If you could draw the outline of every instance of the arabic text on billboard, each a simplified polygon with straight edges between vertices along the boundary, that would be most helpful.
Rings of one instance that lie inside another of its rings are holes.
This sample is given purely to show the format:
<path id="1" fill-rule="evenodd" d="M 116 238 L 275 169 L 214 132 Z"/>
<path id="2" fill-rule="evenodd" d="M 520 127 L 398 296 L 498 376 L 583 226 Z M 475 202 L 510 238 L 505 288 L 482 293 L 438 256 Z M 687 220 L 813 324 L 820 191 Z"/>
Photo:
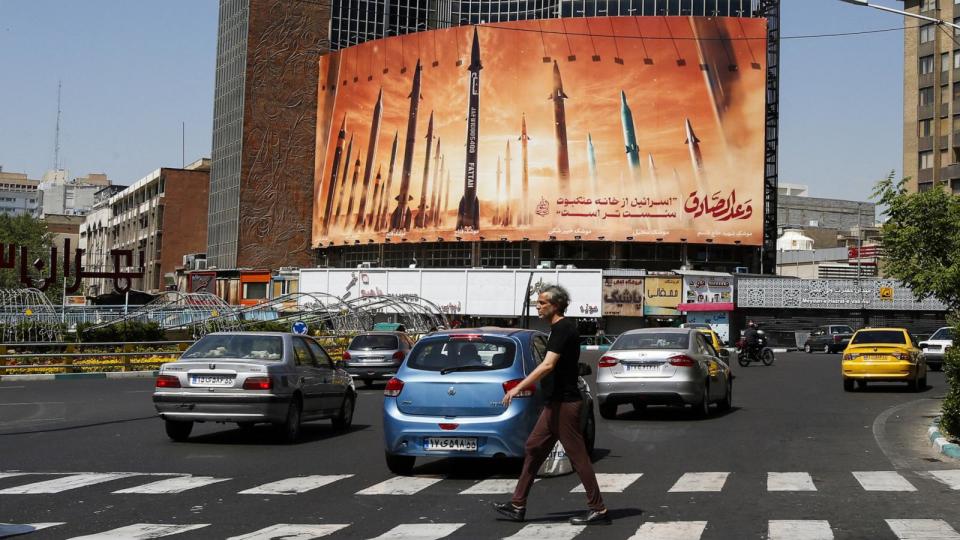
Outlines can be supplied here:
<path id="1" fill-rule="evenodd" d="M 603 278 L 603 316 L 643 316 L 643 299 L 644 295 L 643 288 L 643 278 Z"/>

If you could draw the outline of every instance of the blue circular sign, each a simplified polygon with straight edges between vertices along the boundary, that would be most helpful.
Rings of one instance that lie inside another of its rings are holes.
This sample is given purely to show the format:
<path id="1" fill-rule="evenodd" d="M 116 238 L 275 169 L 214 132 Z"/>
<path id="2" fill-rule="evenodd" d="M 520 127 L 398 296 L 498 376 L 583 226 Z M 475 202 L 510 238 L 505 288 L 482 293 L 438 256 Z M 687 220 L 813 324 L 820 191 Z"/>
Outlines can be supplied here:
<path id="1" fill-rule="evenodd" d="M 301 321 L 298 321 L 292 325 L 292 330 L 294 333 L 302 335 L 307 333 L 308 328 L 307 324 Z"/>

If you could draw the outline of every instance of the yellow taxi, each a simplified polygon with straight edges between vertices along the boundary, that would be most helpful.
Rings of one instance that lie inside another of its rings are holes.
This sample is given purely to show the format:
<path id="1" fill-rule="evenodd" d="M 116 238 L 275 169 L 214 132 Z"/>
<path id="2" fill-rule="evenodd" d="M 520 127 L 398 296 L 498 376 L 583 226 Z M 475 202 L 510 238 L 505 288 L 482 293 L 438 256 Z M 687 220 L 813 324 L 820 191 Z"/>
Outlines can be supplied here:
<path id="1" fill-rule="evenodd" d="M 714 348 L 718 352 L 723 349 L 719 336 L 714 330 L 710 329 L 698 329 L 700 333 L 707 337 L 709 342 Z"/>
<path id="2" fill-rule="evenodd" d="M 865 388 L 868 381 L 906 381 L 913 392 L 926 388 L 927 374 L 927 367 L 919 348 L 907 330 L 902 328 L 865 328 L 855 332 L 843 353 L 842 366 L 843 387 L 845 391 L 853 391 L 855 382 L 860 389 Z"/>

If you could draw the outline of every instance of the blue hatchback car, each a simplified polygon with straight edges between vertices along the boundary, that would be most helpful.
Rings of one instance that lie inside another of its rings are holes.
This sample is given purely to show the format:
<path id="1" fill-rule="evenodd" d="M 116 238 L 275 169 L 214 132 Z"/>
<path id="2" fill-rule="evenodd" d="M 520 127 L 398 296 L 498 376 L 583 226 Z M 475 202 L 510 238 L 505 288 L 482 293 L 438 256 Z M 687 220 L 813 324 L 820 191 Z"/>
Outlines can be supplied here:
<path id="1" fill-rule="evenodd" d="M 420 338 L 394 377 L 385 388 L 384 415 L 385 456 L 388 468 L 396 474 L 410 475 L 418 456 L 438 457 L 523 458 L 525 441 L 536 422 L 543 405 L 543 396 L 539 388 L 520 393 L 505 410 L 501 402 L 506 392 L 521 382 L 546 356 L 547 336 L 539 331 L 496 328 L 477 328 L 439 332 Z M 593 399 L 587 384 L 581 377 L 580 384 L 585 403 L 581 423 L 588 449 L 592 452 L 595 438 Z M 589 374 L 591 368 L 581 363 L 580 376 Z"/>

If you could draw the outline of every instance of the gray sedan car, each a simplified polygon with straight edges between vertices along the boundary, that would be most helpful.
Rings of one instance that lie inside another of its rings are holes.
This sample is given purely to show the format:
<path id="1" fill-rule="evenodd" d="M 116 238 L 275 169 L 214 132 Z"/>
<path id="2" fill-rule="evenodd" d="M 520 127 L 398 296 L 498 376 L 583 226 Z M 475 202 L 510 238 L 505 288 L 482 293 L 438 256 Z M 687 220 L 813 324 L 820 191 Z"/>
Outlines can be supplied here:
<path id="1" fill-rule="evenodd" d="M 649 328 L 629 331 L 620 335 L 598 362 L 597 379 L 597 397 L 601 416 L 608 419 L 616 417 L 618 405 L 631 404 L 637 410 L 643 410 L 648 404 L 665 405 L 691 405 L 698 414 L 706 417 L 710 412 L 710 405 L 715 403 L 721 411 L 731 409 L 733 376 L 726 360 L 712 346 L 699 330 L 684 328 Z"/>
<path id="2" fill-rule="evenodd" d="M 374 380 L 388 380 L 395 376 L 404 359 L 413 346 L 413 341 L 405 332 L 387 331 L 376 331 L 360 334 L 354 337 L 343 355 L 344 368 L 353 378 L 362 380 L 365 386 L 371 386 Z"/>
<path id="3" fill-rule="evenodd" d="M 350 375 L 336 366 L 321 345 L 309 337 L 287 333 L 259 332 L 227 332 L 206 335 L 195 343 L 175 362 L 163 364 L 156 380 L 153 401 L 160 416 L 165 422 L 167 435 L 177 441 L 187 440 L 195 422 L 235 422 L 243 429 L 263 422 L 275 424 L 282 439 L 290 443 L 298 439 L 302 422 L 321 419 L 331 419 L 335 428 L 346 429 L 351 425 L 357 394 Z"/>

